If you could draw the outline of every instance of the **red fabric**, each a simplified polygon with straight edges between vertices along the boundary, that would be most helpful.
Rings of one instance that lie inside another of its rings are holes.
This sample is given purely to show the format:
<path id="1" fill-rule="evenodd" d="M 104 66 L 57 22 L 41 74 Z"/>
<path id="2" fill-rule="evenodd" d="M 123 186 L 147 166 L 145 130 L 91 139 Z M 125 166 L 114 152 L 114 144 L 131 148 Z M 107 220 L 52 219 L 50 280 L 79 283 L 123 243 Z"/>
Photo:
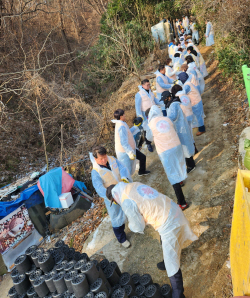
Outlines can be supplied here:
<path id="1" fill-rule="evenodd" d="M 69 174 L 65 172 L 63 168 L 62 169 L 62 192 L 60 193 L 65 193 L 70 192 L 72 188 L 75 181 Z"/>
<path id="2" fill-rule="evenodd" d="M 38 179 L 37 185 L 39 189 L 43 196 L 44 196 L 44 193 L 40 185 L 40 181 Z"/>

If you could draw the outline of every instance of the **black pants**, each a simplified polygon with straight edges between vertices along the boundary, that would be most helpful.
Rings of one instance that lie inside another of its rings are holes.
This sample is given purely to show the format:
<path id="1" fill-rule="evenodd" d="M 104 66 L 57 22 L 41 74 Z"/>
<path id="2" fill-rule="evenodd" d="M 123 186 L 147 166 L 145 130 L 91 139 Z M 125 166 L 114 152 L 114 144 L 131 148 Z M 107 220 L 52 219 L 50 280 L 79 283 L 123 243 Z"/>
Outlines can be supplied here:
<path id="1" fill-rule="evenodd" d="M 147 140 L 146 135 L 146 131 L 144 131 L 144 135 L 145 141 L 147 145 L 152 143 L 152 142 Z"/>
<path id="2" fill-rule="evenodd" d="M 184 293 L 183 281 L 181 269 L 179 269 L 179 271 L 174 275 L 170 277 L 169 277 L 172 289 L 172 298 L 185 298 Z"/>
<path id="3" fill-rule="evenodd" d="M 116 237 L 119 243 L 124 243 L 126 240 L 126 234 L 124 230 L 125 230 L 125 224 L 121 225 L 123 226 L 117 227 L 113 227 L 113 230 Z"/>
<path id="4" fill-rule="evenodd" d="M 201 132 L 205 132 L 205 126 L 204 125 L 199 127 L 198 126 L 198 131 Z"/>
<path id="5" fill-rule="evenodd" d="M 140 167 L 139 169 L 139 173 L 144 173 L 146 170 L 146 156 L 137 149 L 136 150 L 136 159 L 139 160 Z"/>
<path id="6" fill-rule="evenodd" d="M 193 156 L 189 157 L 191 158 L 185 158 L 186 164 L 188 168 L 194 168 L 195 166 L 195 162 L 193 158 Z"/>
<path id="7" fill-rule="evenodd" d="M 175 183 L 177 184 L 172 185 L 174 189 L 177 199 L 177 204 L 180 205 L 185 205 L 186 203 L 184 195 L 182 191 L 182 189 L 180 183 Z"/>

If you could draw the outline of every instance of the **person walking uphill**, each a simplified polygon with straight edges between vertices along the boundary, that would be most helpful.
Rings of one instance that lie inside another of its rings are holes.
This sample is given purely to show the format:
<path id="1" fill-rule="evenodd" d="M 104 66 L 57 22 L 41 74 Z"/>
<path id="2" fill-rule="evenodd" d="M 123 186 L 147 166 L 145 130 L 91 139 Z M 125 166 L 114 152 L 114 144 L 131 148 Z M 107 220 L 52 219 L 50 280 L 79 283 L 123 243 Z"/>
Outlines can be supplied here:
<path id="1" fill-rule="evenodd" d="M 182 145 L 183 152 L 186 160 L 187 169 L 187 173 L 189 173 L 195 169 L 195 163 L 193 157 L 195 153 L 195 148 L 192 134 L 187 120 L 185 116 L 181 107 L 182 103 L 179 97 L 177 97 L 173 93 L 173 98 L 169 101 L 167 97 L 163 92 L 162 98 L 163 99 L 167 109 L 167 117 L 174 123 L 176 131 Z"/>
<path id="2" fill-rule="evenodd" d="M 112 120 L 113 123 L 115 123 L 115 147 L 116 155 L 118 159 L 121 163 L 127 167 L 131 175 L 133 175 L 135 171 L 136 165 L 136 159 L 140 160 L 140 167 L 138 176 L 147 175 L 151 172 L 146 171 L 146 156 L 137 149 L 136 148 L 136 144 L 133 135 L 125 121 L 126 119 L 124 110 L 118 109 L 114 112 L 114 116 L 116 120 Z"/>
<path id="3" fill-rule="evenodd" d="M 161 98 L 161 94 L 165 91 L 169 91 L 170 88 L 171 90 L 172 85 L 170 84 L 173 84 L 174 80 L 165 75 L 166 71 L 166 69 L 164 65 L 160 65 L 158 69 L 155 73 L 156 77 L 156 85 L 157 99 L 160 100 Z M 162 110 L 163 116 L 167 116 L 164 104 L 162 107 Z"/>
<path id="4" fill-rule="evenodd" d="M 206 131 L 204 124 L 204 117 L 205 117 L 204 113 L 202 100 L 201 96 L 199 92 L 192 83 L 188 81 L 189 77 L 187 73 L 183 72 L 178 75 L 179 80 L 184 84 L 183 88 L 185 92 L 191 100 L 192 108 L 194 115 L 194 121 L 193 119 L 192 127 L 198 127 L 198 131 L 199 130 L 196 134 L 196 136 L 199 136 L 205 133 Z"/>
<path id="5" fill-rule="evenodd" d="M 135 105 L 136 113 L 137 117 L 141 117 L 143 120 L 142 127 L 143 125 L 144 131 L 145 131 L 147 124 L 147 120 L 145 115 L 145 111 L 149 108 L 150 108 L 154 105 L 159 105 L 163 106 L 157 98 L 156 99 L 151 89 L 151 87 L 148 79 L 144 79 L 138 87 L 139 88 L 139 92 L 135 95 Z M 153 152 L 153 148 L 150 141 L 145 138 L 145 141 L 150 152 Z"/>
<path id="6" fill-rule="evenodd" d="M 154 106 L 146 111 L 146 114 L 149 122 L 146 134 L 150 140 L 154 140 L 157 152 L 161 161 L 169 181 L 173 187 L 176 195 L 178 204 L 184 211 L 188 206 L 184 197 L 180 183 L 187 178 L 187 173 L 186 169 L 185 160 L 182 148 L 181 143 L 175 130 L 172 121 L 167 117 L 163 117 L 160 112 L 158 107 Z M 163 93 L 169 93 L 167 90 Z"/>
<path id="7" fill-rule="evenodd" d="M 214 43 L 214 31 L 213 26 L 211 22 L 207 20 L 205 23 L 206 25 L 206 31 L 205 35 L 206 39 L 206 46 L 212 46 Z"/>
<path id="8" fill-rule="evenodd" d="M 144 184 L 137 182 L 127 184 L 122 182 L 121 182 L 116 185 L 109 186 L 106 193 L 107 198 L 110 200 L 111 204 L 115 203 L 120 205 L 127 217 L 129 229 L 133 232 L 138 233 L 143 233 L 146 224 L 151 225 L 160 234 L 162 245 L 165 266 L 172 288 L 172 298 L 185 298 L 184 291 L 182 273 L 180 267 L 180 263 L 181 251 L 184 246 L 184 244 L 187 240 L 196 241 L 198 238 L 193 232 L 188 221 L 183 213 L 176 203 L 175 203 L 168 197 L 160 193 L 156 190 Z"/>
<path id="9" fill-rule="evenodd" d="M 126 216 L 120 207 L 121 206 L 115 205 L 111 206 L 106 196 L 106 189 L 111 185 L 117 184 L 121 181 L 132 182 L 132 179 L 128 170 L 125 166 L 112 156 L 107 156 L 107 152 L 105 148 L 101 146 L 98 146 L 93 149 L 92 153 L 90 153 L 90 159 L 92 163 L 93 167 L 91 173 L 92 183 L 98 195 L 103 198 L 106 206 L 107 211 L 111 219 L 111 223 L 113 228 L 114 233 L 119 243 L 120 243 L 126 248 L 130 247 L 130 242 L 126 239 L 125 228 Z"/>

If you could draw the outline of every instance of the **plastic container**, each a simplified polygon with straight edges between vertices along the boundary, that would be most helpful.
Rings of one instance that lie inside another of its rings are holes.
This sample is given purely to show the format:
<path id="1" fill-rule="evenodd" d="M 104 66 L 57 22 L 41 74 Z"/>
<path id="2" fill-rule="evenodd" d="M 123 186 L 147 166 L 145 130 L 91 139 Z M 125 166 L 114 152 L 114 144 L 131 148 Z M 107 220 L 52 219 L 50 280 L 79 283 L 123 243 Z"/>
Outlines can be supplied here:
<path id="1" fill-rule="evenodd" d="M 66 208 L 64 209 L 68 208 L 74 203 L 73 198 L 71 192 L 66 192 L 68 193 L 64 193 L 59 196 L 59 200 L 60 200 L 62 208 Z"/>

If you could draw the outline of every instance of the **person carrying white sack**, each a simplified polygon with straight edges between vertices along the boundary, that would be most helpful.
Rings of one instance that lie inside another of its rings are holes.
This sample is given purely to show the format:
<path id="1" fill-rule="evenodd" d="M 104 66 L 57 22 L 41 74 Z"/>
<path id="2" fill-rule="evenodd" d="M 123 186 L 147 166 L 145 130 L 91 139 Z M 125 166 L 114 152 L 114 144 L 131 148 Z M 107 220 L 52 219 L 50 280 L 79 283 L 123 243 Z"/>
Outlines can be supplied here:
<path id="1" fill-rule="evenodd" d="M 128 219 L 128 226 L 131 231 L 137 233 L 144 233 L 145 225 L 150 225 L 160 234 L 163 252 L 164 261 L 156 265 L 161 264 L 161 270 L 166 270 L 172 287 L 172 298 L 185 298 L 184 293 L 183 280 L 180 265 L 181 252 L 185 242 L 188 240 L 194 241 L 199 238 L 194 234 L 186 217 L 177 204 L 172 201 L 169 197 L 160 193 L 156 190 L 144 184 L 137 182 L 127 184 L 127 183 L 120 182 L 116 185 L 111 185 L 107 190 L 106 195 L 109 200 L 111 205 L 118 204 L 126 215 Z"/>
<path id="2" fill-rule="evenodd" d="M 146 156 L 142 153 L 136 148 L 136 143 L 133 135 L 126 122 L 126 118 L 124 110 L 118 108 L 114 113 L 115 120 L 112 120 L 113 123 L 115 123 L 115 147 L 116 155 L 119 161 L 128 168 L 129 172 L 131 176 L 135 173 L 136 165 L 136 159 L 140 160 L 140 166 L 138 174 L 140 176 L 144 175 L 148 175 L 151 171 L 146 171 Z"/>
<path id="3" fill-rule="evenodd" d="M 126 248 L 130 247 L 130 242 L 126 239 L 125 228 L 126 216 L 120 207 L 121 206 L 116 205 L 110 206 L 109 202 L 106 196 L 106 190 L 110 185 L 114 185 L 122 181 L 128 182 L 132 182 L 132 179 L 128 170 L 125 166 L 112 156 L 107 156 L 107 152 L 105 148 L 101 146 L 94 147 L 90 155 L 90 161 L 92 162 L 93 168 L 91 172 L 92 183 L 98 195 L 103 198 L 106 206 L 107 211 L 110 217 L 114 233 L 119 243 Z"/>

